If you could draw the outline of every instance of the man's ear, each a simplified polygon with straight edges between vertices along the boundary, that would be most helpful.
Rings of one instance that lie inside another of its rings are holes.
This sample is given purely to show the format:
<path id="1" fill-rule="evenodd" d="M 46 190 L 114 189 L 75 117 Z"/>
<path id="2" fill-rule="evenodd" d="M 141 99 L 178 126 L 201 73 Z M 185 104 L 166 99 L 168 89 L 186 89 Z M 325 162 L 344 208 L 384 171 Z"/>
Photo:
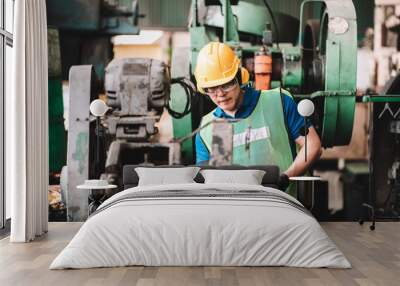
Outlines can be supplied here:
<path id="1" fill-rule="evenodd" d="M 241 81 L 238 81 L 242 84 L 241 85 L 247 84 L 249 81 L 250 77 L 249 73 L 246 68 L 242 68 L 244 67 L 240 68 L 240 73 Z"/>

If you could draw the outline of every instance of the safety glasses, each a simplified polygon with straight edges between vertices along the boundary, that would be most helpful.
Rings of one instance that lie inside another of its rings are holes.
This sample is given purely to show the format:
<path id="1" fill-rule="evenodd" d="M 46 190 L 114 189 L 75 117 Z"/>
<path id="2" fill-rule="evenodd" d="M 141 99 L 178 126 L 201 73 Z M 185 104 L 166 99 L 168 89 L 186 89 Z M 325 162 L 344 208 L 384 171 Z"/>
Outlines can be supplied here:
<path id="1" fill-rule="evenodd" d="M 215 96 L 217 94 L 218 90 L 222 90 L 225 94 L 226 93 L 232 90 L 236 87 L 237 81 L 237 79 L 235 78 L 230 81 L 222 85 L 217 86 L 213 87 L 204 88 L 205 93 L 211 96 Z"/>

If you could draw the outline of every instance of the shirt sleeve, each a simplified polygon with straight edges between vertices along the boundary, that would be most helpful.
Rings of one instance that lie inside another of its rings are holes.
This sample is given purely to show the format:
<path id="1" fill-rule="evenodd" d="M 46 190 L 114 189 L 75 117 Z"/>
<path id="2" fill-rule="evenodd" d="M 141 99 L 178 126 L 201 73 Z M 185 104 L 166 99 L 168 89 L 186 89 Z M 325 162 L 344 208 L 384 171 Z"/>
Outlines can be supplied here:
<path id="1" fill-rule="evenodd" d="M 206 147 L 199 134 L 196 134 L 195 141 L 196 159 L 196 164 L 203 164 L 209 160 L 209 153 Z"/>
<path id="2" fill-rule="evenodd" d="M 291 138 L 293 139 L 291 140 L 295 140 L 301 135 L 300 132 L 301 129 L 304 125 L 304 118 L 298 113 L 297 109 L 297 105 L 291 97 L 285 94 L 283 94 L 283 108 Z M 307 119 L 307 127 L 311 127 L 312 125 Z"/>

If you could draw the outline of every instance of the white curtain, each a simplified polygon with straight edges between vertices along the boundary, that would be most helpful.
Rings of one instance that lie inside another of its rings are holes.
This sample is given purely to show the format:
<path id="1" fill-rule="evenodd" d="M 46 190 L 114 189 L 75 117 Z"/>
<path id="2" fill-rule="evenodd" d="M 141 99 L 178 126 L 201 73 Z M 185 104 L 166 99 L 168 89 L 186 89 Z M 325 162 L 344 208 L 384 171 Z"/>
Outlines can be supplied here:
<path id="1" fill-rule="evenodd" d="M 46 232 L 48 228 L 48 204 L 47 200 L 48 184 L 48 83 L 47 32 L 46 11 L 45 0 L 15 0 L 14 39 L 13 55 L 14 59 L 13 82 L 13 94 L 6 99 L 7 110 L 6 115 L 6 187 L 11 188 L 11 233 L 10 242 L 26 242 L 30 241 Z"/>

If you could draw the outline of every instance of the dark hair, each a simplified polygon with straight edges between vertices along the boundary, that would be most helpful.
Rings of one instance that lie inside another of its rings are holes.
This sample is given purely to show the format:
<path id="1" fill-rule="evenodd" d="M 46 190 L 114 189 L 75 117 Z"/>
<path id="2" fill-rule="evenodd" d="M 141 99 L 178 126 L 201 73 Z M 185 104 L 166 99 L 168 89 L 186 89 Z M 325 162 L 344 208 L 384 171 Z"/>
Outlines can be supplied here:
<path id="1" fill-rule="evenodd" d="M 237 80 L 239 85 L 242 85 L 242 78 L 241 69 L 239 66 L 239 68 L 235 76 L 235 77 Z"/>

